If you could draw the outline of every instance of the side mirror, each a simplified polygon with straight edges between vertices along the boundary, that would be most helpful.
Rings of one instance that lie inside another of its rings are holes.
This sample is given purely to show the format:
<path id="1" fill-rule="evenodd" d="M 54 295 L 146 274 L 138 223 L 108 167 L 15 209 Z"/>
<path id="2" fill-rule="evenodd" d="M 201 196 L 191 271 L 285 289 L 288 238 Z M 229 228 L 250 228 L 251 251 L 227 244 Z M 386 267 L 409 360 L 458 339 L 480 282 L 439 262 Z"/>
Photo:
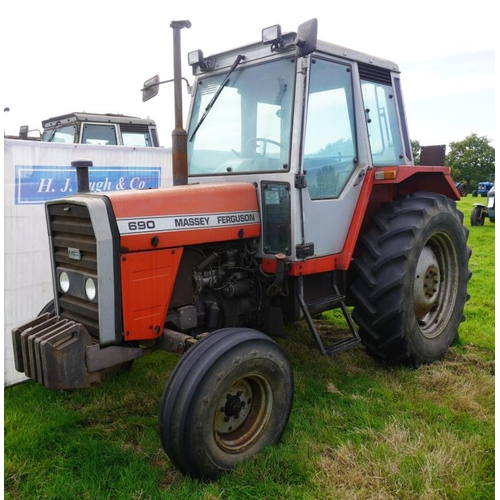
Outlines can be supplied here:
<path id="1" fill-rule="evenodd" d="M 151 78 L 145 82 L 142 90 L 143 94 L 142 97 L 142 101 L 145 102 L 156 96 L 158 94 L 160 81 L 159 75 L 155 75 L 155 76 Z"/>
<path id="2" fill-rule="evenodd" d="M 297 34 L 295 39 L 296 51 L 297 57 L 303 57 L 308 55 L 312 53 L 316 49 L 317 41 L 317 30 L 318 22 L 316 18 L 314 18 L 302 24 L 298 27 Z"/>

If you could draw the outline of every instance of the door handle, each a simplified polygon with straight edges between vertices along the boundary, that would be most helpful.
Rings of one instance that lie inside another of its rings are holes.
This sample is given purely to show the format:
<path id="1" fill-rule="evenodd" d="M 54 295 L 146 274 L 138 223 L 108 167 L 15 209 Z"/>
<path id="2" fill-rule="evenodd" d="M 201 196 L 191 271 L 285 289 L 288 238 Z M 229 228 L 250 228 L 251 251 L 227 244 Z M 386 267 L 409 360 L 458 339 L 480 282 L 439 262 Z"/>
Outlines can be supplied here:
<path id="1" fill-rule="evenodd" d="M 356 179 L 353 184 L 353 188 L 354 187 L 360 184 L 363 178 L 365 177 L 367 168 L 363 168 L 359 173 Z"/>

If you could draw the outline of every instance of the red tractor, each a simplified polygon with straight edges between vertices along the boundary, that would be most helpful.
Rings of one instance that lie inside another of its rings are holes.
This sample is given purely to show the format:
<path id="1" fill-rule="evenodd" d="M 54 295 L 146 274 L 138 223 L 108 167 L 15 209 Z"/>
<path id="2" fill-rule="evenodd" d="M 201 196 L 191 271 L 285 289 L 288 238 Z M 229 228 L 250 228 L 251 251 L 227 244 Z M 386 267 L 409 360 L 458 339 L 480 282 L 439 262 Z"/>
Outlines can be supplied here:
<path id="1" fill-rule="evenodd" d="M 456 339 L 467 299 L 469 249 L 462 214 L 455 208 L 459 195 L 447 167 L 414 166 L 398 67 L 391 62 L 318 40 L 316 19 L 301 24 L 296 33 L 282 33 L 279 25 L 263 29 L 261 42 L 207 57 L 199 50 L 188 54 L 195 78 L 186 133 L 179 125 L 173 136 L 174 187 L 91 195 L 88 191 L 88 168 L 92 162 L 77 162 L 80 193 L 46 203 L 55 299 L 40 316 L 12 330 L 17 369 L 46 387 L 57 389 L 86 387 L 98 381 L 110 368 L 129 363 L 155 348 L 184 354 L 166 383 L 159 414 L 159 435 L 165 451 L 179 470 L 196 477 L 212 477 L 280 440 L 290 415 L 294 390 L 292 367 L 283 349 L 269 336 L 284 336 L 289 321 L 305 320 L 321 354 L 330 355 L 361 343 L 369 355 L 384 364 L 415 366 L 440 359 Z M 317 313 L 337 308 L 342 311 L 353 338 L 326 346 L 312 321 Z M 179 31 L 190 22 L 173 22 L 175 54 Z M 144 89 L 151 95 L 161 82 L 153 78 Z M 175 62 L 176 97 L 180 88 L 179 58 Z"/>

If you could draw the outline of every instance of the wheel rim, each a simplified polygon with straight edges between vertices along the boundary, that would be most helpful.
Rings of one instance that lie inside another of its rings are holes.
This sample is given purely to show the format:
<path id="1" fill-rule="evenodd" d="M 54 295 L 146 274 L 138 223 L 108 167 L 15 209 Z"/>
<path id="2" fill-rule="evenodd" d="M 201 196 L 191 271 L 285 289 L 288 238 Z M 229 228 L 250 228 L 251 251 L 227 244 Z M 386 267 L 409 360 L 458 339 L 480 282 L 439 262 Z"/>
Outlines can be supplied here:
<path id="1" fill-rule="evenodd" d="M 435 338 L 441 334 L 453 312 L 458 289 L 459 271 L 458 257 L 453 244 L 449 237 L 444 234 L 439 234 L 432 237 L 421 252 L 416 268 L 413 295 L 414 311 L 421 333 L 428 338 Z"/>
<path id="2" fill-rule="evenodd" d="M 266 427 L 272 412 L 273 400 L 271 386 L 267 380 L 257 375 L 253 375 L 240 379 L 233 383 L 219 400 L 213 420 L 213 424 L 215 440 L 222 449 L 229 453 L 240 453 L 257 441 Z"/>

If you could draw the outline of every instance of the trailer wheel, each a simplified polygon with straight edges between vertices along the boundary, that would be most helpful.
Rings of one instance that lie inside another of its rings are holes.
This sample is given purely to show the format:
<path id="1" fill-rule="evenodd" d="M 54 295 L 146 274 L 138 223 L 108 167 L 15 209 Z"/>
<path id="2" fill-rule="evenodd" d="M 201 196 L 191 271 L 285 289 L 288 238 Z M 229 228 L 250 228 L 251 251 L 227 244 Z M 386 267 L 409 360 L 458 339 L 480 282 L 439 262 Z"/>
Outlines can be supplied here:
<path id="1" fill-rule="evenodd" d="M 459 324 L 464 320 L 463 312 L 465 303 L 468 299 L 467 284 L 471 274 L 467 266 L 471 253 L 467 245 L 468 231 L 463 225 L 463 214 L 457 210 L 454 202 L 442 195 L 431 193 L 417 193 L 411 196 L 389 204 L 373 219 L 370 229 L 360 239 L 355 258 L 355 280 L 351 289 L 355 303 L 353 318 L 359 325 L 359 334 L 369 354 L 379 361 L 389 364 L 399 364 L 416 367 L 423 363 L 430 363 L 442 357 L 457 337 Z"/>
<path id="2" fill-rule="evenodd" d="M 225 328 L 212 333 L 189 349 L 174 369 L 165 387 L 160 406 L 159 417 L 159 433 L 163 447 L 175 466 L 182 472 L 198 478 L 211 478 L 222 472 L 232 470 L 237 463 L 261 452 L 265 446 L 277 443 L 283 434 L 291 411 L 293 396 L 293 374 L 287 357 L 277 344 L 261 332 L 244 328 Z"/>
<path id="3" fill-rule="evenodd" d="M 473 210 L 471 212 L 470 220 L 471 226 L 482 226 L 484 225 L 485 217 L 485 211 L 483 207 L 479 206 L 474 206 Z"/>

